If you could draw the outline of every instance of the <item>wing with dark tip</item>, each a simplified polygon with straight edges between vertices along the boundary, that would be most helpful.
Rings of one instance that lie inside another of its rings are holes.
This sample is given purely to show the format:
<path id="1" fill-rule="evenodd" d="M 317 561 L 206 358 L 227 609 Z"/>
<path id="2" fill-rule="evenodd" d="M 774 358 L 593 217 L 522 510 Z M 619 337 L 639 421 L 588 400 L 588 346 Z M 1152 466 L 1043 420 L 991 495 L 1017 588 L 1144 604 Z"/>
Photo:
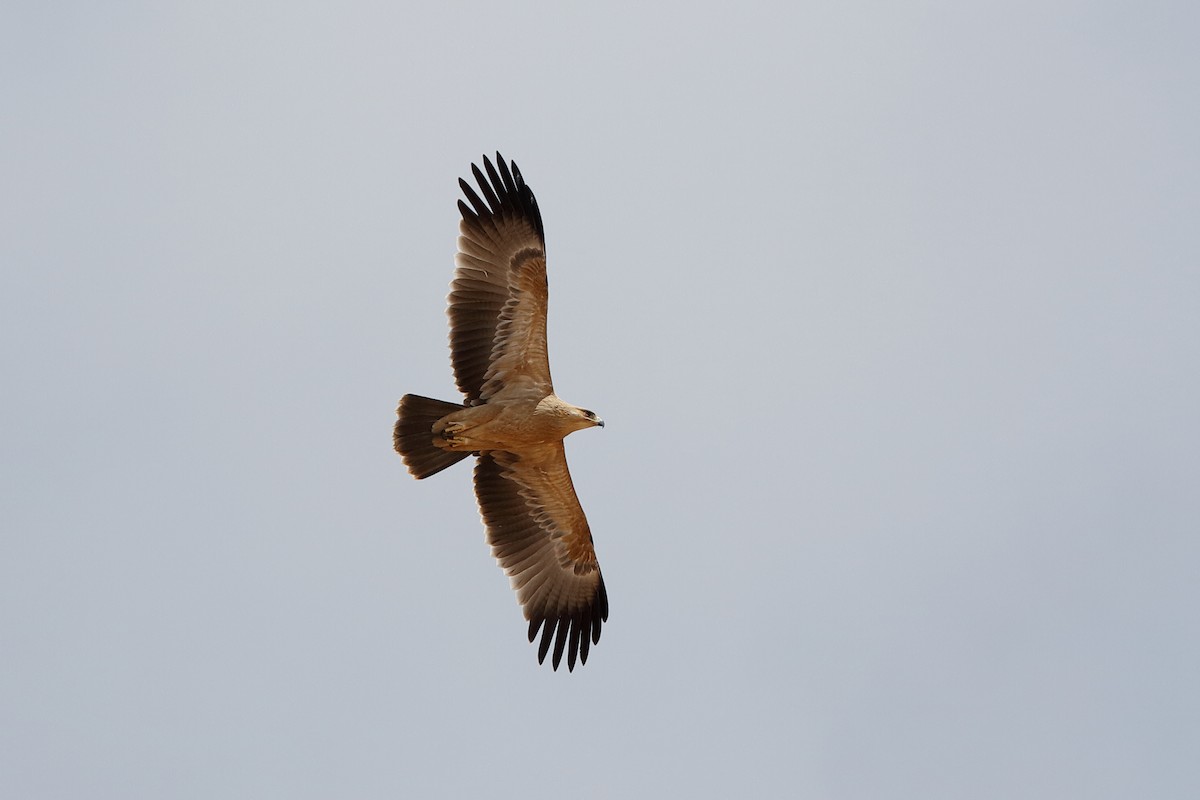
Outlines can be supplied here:
<path id="1" fill-rule="evenodd" d="M 538 654 L 540 664 L 553 647 L 552 664 L 556 670 L 565 652 L 569 671 L 577 662 L 586 663 L 590 647 L 600 639 L 602 623 L 608 618 L 608 599 L 586 519 L 573 488 L 561 441 L 517 454 L 495 451 L 481 454 L 475 472 L 476 493 L 492 552 L 511 580 L 529 625 L 529 638 L 532 643 L 541 631 Z"/>
<path id="2" fill-rule="evenodd" d="M 455 274 L 448 299 L 452 364 L 458 386 L 470 405 L 493 396 L 512 384 L 548 393 L 552 390 L 546 347 L 546 312 L 547 294 L 544 231 L 536 201 L 515 163 L 510 167 L 497 152 L 495 167 L 485 156 L 483 170 L 472 164 L 472 171 L 479 188 L 478 194 L 465 179 L 458 182 L 467 200 L 458 203 L 462 217 Z"/>

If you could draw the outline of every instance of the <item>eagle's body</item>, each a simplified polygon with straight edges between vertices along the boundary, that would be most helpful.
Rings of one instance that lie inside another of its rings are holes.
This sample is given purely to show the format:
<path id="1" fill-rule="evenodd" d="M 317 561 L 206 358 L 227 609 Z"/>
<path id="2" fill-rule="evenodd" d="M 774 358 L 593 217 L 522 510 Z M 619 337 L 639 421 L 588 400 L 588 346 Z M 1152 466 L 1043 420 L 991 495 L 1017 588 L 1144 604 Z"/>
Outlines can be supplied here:
<path id="1" fill-rule="evenodd" d="M 520 396 L 509 398 L 497 397 L 483 405 L 464 408 L 449 414 L 433 425 L 433 433 L 442 436 L 441 441 L 435 439 L 436 446 L 453 451 L 515 450 L 524 452 L 531 448 L 560 442 L 569 433 L 602 423 L 593 414 L 566 403 L 552 393 L 537 400 L 530 396 Z"/>
<path id="2" fill-rule="evenodd" d="M 478 456 L 475 477 L 476 496 L 494 555 L 511 579 L 529 624 L 529 640 L 534 641 L 540 627 L 539 662 L 554 644 L 553 665 L 556 670 L 565 650 L 570 670 L 578 659 L 584 662 L 608 615 L 607 597 L 588 526 L 567 469 L 563 440 L 570 432 L 604 424 L 595 414 L 564 402 L 554 394 L 547 357 L 545 244 L 540 211 L 514 162 L 511 169 L 497 153 L 497 169 L 485 158 L 486 177 L 476 165 L 472 169 L 486 202 L 463 180 L 459 183 L 471 205 L 458 201 L 462 217 L 456 270 L 449 297 L 452 363 L 465 403 L 451 403 L 409 394 L 401 398 L 394 433 L 394 446 L 415 478 L 425 478 L 472 454 Z"/>

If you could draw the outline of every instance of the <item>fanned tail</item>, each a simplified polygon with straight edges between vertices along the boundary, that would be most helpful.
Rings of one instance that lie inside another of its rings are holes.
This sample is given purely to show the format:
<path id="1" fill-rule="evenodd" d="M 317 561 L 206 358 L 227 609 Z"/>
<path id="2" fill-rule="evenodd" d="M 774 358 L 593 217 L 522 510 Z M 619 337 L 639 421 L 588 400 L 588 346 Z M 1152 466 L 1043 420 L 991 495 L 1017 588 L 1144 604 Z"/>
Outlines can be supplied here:
<path id="1" fill-rule="evenodd" d="M 417 479 L 423 479 L 439 472 L 469 456 L 470 452 L 444 450 L 436 445 L 432 428 L 435 423 L 444 416 L 464 408 L 462 404 L 447 402 L 407 393 L 400 401 L 397 411 L 398 418 L 394 428 L 394 448 L 401 456 L 409 472 Z"/>

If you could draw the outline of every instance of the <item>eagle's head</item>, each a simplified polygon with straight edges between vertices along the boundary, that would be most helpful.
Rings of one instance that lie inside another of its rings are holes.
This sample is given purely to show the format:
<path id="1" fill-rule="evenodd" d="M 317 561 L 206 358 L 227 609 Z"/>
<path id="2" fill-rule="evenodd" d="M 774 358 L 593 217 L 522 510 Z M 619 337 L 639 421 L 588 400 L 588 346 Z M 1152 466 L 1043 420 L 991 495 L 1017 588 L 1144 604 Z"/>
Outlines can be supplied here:
<path id="1" fill-rule="evenodd" d="M 592 411 L 572 405 L 551 394 L 541 400 L 537 405 L 535 416 L 540 416 L 553 421 L 550 425 L 559 432 L 559 436 L 565 436 L 572 432 L 592 427 L 604 427 L 604 421 Z"/>
<path id="2" fill-rule="evenodd" d="M 605 423 L 600 417 L 590 410 L 582 409 L 576 409 L 582 414 L 584 419 L 592 426 L 604 427 Z"/>

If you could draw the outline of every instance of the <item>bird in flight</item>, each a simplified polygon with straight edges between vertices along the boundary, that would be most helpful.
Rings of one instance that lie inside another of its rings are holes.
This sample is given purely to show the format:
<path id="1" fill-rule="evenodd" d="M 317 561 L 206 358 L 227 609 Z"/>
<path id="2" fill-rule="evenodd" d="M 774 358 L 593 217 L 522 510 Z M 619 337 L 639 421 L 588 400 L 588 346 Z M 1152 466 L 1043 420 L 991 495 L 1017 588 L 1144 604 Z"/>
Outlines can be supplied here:
<path id="1" fill-rule="evenodd" d="M 574 431 L 605 424 L 595 413 L 564 402 L 553 391 L 547 353 L 547 280 L 543 225 L 537 203 L 515 162 L 510 167 L 497 152 L 495 167 L 485 155 L 482 169 L 471 164 L 482 198 L 465 179 L 458 182 L 468 202 L 458 201 L 461 217 L 456 268 L 448 299 L 451 360 L 462 404 L 408 394 L 399 401 L 393 443 L 411 475 L 421 480 L 473 455 L 477 458 L 474 474 L 475 492 L 492 553 L 511 580 L 527 621 L 530 643 L 540 635 L 538 658 L 541 664 L 553 646 L 552 664 L 556 671 L 565 652 L 569 671 L 586 660 L 608 616 L 607 596 L 588 525 L 568 471 L 563 439 Z"/>

